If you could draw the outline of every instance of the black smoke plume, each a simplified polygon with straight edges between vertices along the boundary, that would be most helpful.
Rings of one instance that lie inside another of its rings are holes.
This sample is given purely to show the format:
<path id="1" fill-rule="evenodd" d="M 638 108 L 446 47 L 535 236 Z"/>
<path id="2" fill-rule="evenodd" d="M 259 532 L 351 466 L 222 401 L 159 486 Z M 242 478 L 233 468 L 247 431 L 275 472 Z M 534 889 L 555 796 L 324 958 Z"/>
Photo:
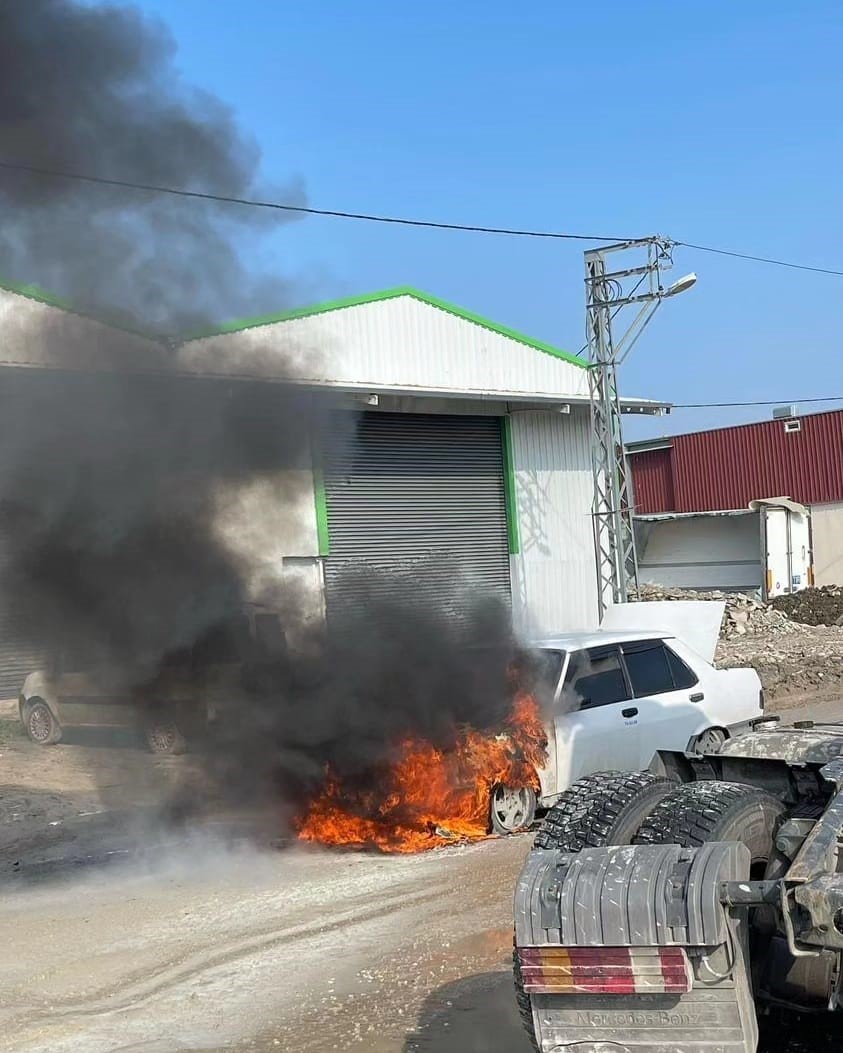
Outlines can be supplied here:
<path id="1" fill-rule="evenodd" d="M 231 110 L 213 96 L 184 84 L 174 63 L 175 43 L 162 25 L 129 6 L 77 4 L 71 0 L 29 0 L 0 4 L 0 159 L 55 170 L 240 197 L 272 192 L 292 203 L 303 202 L 303 191 L 296 183 L 279 190 L 260 186 L 258 176 L 260 154 L 256 143 L 239 127 Z M 41 286 L 83 308 L 133 321 L 146 329 L 177 332 L 219 316 L 220 307 L 237 317 L 269 302 L 275 310 L 282 308 L 287 289 L 282 281 L 256 275 L 240 249 L 255 252 L 254 238 L 284 221 L 284 214 L 186 199 L 4 169 L 0 175 L 0 276 Z"/>
<path id="2" fill-rule="evenodd" d="M 338 435 L 336 407 L 292 384 L 189 379 L 172 370 L 172 344 L 141 341 L 115 327 L 96 330 L 104 360 L 120 369 L 84 371 L 0 367 L 0 514 L 4 623 L 23 646 L 50 655 L 70 651 L 111 679 L 113 689 L 160 708 L 168 696 L 161 686 L 168 676 L 190 676 L 190 654 L 253 595 L 250 578 L 261 555 L 232 548 L 214 526 L 220 489 L 259 479 L 272 479 L 280 502 L 300 500 L 284 480 L 310 463 L 311 449 Z M 487 724 L 498 715 L 507 649 L 478 652 L 464 646 L 507 638 L 505 611 L 479 602 L 458 633 L 447 619 L 414 606 L 411 586 L 405 603 L 384 603 L 362 597 L 353 615 L 328 639 L 306 626 L 294 592 L 275 597 L 284 627 L 305 633 L 303 648 L 263 659 L 230 691 L 235 705 L 202 756 L 206 774 L 228 802 L 271 792 L 295 800 L 309 792 L 328 762 L 342 772 L 358 772 L 382 759 L 396 735 L 416 731 L 444 744 L 459 721 Z M 219 100 L 182 84 L 173 62 L 175 46 L 164 28 L 132 8 L 55 0 L 0 4 L 0 160 L 244 197 L 258 192 L 259 151 Z M 255 239 L 279 221 L 266 213 L 0 169 L 0 276 L 49 288 L 83 310 L 147 332 L 172 334 L 222 316 L 283 307 L 286 284 L 255 273 L 248 257 Z M 76 316 L 56 310 L 23 311 L 28 301 L 10 298 L 5 342 L 60 363 L 63 352 L 78 362 L 83 341 Z M 300 362 L 293 353 L 280 372 L 295 381 Z"/>

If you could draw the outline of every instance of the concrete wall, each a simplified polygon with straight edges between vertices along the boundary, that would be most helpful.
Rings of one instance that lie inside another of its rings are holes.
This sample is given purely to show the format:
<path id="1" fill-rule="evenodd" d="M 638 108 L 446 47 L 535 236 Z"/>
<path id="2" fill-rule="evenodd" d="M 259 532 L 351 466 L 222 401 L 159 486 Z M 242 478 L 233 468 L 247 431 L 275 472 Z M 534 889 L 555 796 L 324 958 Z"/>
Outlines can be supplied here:
<path id="1" fill-rule="evenodd" d="M 816 585 L 843 585 L 843 502 L 811 505 L 813 540 L 813 557 Z"/>
<path id="2" fill-rule="evenodd" d="M 575 408 L 569 415 L 543 411 L 512 412 L 511 418 L 520 550 L 511 560 L 515 624 L 523 633 L 548 633 L 591 628 L 597 625 L 597 590 L 591 517 L 592 475 L 589 447 L 589 411 Z"/>
<path id="3" fill-rule="evenodd" d="M 289 641 L 295 645 L 299 637 L 324 620 L 324 597 L 322 563 L 319 553 L 311 457 L 309 449 L 304 455 L 304 463 L 288 469 L 261 473 L 245 482 L 219 488 L 217 495 L 216 531 L 240 561 L 249 585 L 250 598 L 284 612 Z"/>

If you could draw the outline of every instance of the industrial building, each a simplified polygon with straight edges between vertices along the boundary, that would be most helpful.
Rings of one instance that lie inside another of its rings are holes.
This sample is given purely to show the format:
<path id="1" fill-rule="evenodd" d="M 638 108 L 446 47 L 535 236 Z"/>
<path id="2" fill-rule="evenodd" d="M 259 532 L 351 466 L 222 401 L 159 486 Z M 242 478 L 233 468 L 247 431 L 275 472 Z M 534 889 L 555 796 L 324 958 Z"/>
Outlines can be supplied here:
<path id="1" fill-rule="evenodd" d="M 794 408 L 783 416 L 763 422 L 629 443 L 627 449 L 633 485 L 634 505 L 641 542 L 639 556 L 645 565 L 655 559 L 665 567 L 661 574 L 682 574 L 679 564 L 690 563 L 692 547 L 699 553 L 699 562 L 717 548 L 723 553 L 723 564 L 731 561 L 734 586 L 746 587 L 754 574 L 749 564 L 758 557 L 758 515 L 748 515 L 754 502 L 783 497 L 807 508 L 810 518 L 813 580 L 816 585 L 843 583 L 843 410 L 797 416 Z M 670 538 L 662 527 L 659 531 L 659 554 L 648 553 L 645 534 L 649 523 L 670 522 Z M 728 518 L 723 513 L 740 513 Z"/>
<path id="2" fill-rule="evenodd" d="M 346 439 L 336 444 L 315 436 L 308 463 L 285 468 L 277 486 L 264 479 L 221 512 L 220 529 L 258 565 L 257 587 L 273 577 L 295 589 L 319 619 L 359 597 L 361 589 L 402 590 L 412 578 L 412 599 L 448 606 L 456 593 L 495 594 L 511 605 L 515 625 L 525 633 L 593 627 L 597 621 L 597 581 L 593 541 L 589 387 L 585 360 L 411 288 L 404 287 L 228 325 L 192 335 L 168 347 L 168 368 L 182 376 L 213 378 L 222 384 L 245 380 L 297 384 L 315 400 L 330 393 L 352 426 L 336 428 Z M 37 315 L 65 309 L 32 290 L 0 290 L 0 324 L 7 335 L 6 363 L 48 369 L 131 369 L 134 356 L 149 354 L 153 339 L 124 333 L 116 359 L 104 323 L 73 314 L 62 321 L 68 338 L 61 359 L 37 342 Z M 646 399 L 624 399 L 626 412 L 660 413 L 666 406 Z"/>

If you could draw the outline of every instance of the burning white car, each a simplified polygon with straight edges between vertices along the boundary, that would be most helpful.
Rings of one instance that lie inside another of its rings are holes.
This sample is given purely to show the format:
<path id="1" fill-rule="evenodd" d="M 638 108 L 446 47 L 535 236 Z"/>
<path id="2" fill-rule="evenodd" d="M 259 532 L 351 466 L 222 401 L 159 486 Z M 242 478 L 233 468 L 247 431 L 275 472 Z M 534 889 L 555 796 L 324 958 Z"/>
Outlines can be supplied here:
<path id="1" fill-rule="evenodd" d="M 532 822 L 537 808 L 547 808 L 579 777 L 603 770 L 656 770 L 681 780 L 691 775 L 694 756 L 739 732 L 764 715 L 764 700 L 759 675 L 752 669 L 717 670 L 712 664 L 720 614 L 703 633 L 697 633 L 695 642 L 705 655 L 671 634 L 649 630 L 604 629 L 594 632 L 561 635 L 532 642 L 542 661 L 543 693 L 550 706 L 546 767 L 539 771 L 540 794 L 526 787 L 496 787 L 492 802 L 492 827 L 502 833 L 523 829 Z M 634 604 L 639 610 L 660 605 Z M 704 604 L 709 607 L 723 609 L 720 604 Z"/>

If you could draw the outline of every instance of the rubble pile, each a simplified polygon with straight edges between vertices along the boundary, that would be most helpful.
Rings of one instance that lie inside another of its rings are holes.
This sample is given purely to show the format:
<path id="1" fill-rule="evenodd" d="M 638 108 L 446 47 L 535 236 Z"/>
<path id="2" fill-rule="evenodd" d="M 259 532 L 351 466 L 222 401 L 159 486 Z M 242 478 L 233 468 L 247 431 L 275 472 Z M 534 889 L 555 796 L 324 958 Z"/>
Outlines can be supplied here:
<path id="1" fill-rule="evenodd" d="M 641 601 L 669 600 L 707 600 L 725 602 L 725 608 L 715 662 L 720 668 L 752 666 L 759 672 L 766 695 L 771 699 L 824 692 L 839 694 L 843 691 L 843 616 L 843 587 L 825 587 L 783 597 L 768 605 L 756 596 L 718 591 L 686 590 L 645 585 L 638 592 Z M 839 617 L 830 619 L 835 603 L 840 605 Z M 822 623 L 828 617 L 830 624 Z"/>
<path id="2" fill-rule="evenodd" d="M 820 627 L 803 627 L 800 634 L 772 639 L 762 636 L 722 639 L 718 645 L 715 658 L 716 666 L 723 668 L 751 666 L 757 670 L 768 699 L 824 692 L 838 696 L 843 695 L 843 627 Z"/>
<path id="3" fill-rule="evenodd" d="M 703 600 L 725 602 L 725 609 L 721 626 L 721 639 L 732 639 L 745 636 L 774 636 L 797 635 L 805 632 L 804 627 L 789 617 L 785 612 L 763 602 L 758 597 L 747 594 L 717 591 L 686 590 L 645 584 L 639 590 L 640 601 Z"/>
<path id="4" fill-rule="evenodd" d="M 772 607 L 787 614 L 789 618 L 795 622 L 810 625 L 843 625 L 843 586 L 829 585 L 816 588 L 809 588 L 799 592 L 774 598 L 771 602 Z"/>

